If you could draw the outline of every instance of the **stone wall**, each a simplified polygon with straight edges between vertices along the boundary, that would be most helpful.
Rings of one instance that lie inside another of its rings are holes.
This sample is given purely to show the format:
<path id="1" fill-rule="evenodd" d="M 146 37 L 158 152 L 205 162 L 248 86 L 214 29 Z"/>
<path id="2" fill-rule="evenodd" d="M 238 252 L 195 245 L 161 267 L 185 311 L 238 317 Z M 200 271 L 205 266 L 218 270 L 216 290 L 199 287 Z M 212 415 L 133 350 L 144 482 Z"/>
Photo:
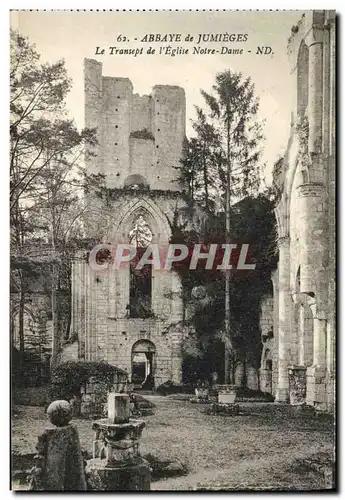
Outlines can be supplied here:
<path id="1" fill-rule="evenodd" d="M 289 386 L 288 373 L 289 367 L 307 368 L 306 403 L 322 408 L 332 408 L 334 400 L 335 290 L 334 278 L 335 274 L 335 159 L 334 155 L 335 131 L 335 13 L 331 11 L 310 11 L 302 16 L 301 21 L 294 27 L 289 42 L 295 100 L 292 112 L 291 133 L 288 146 L 283 162 L 283 176 L 280 171 L 275 180 L 283 192 L 276 209 L 279 235 L 279 304 L 278 377 L 276 395 L 278 401 L 289 400 Z"/>
<path id="2" fill-rule="evenodd" d="M 25 350 L 35 349 L 39 349 L 42 353 L 46 352 L 50 353 L 52 342 L 52 335 L 50 313 L 51 315 L 51 304 L 50 297 L 42 292 L 34 291 L 26 295 L 24 311 L 24 346 Z M 19 349 L 19 302 L 20 298 L 18 293 L 11 293 L 10 307 L 11 313 L 11 323 L 12 341 L 15 348 Z"/>
<path id="3" fill-rule="evenodd" d="M 127 78 L 107 77 L 102 76 L 102 65 L 95 61 L 85 59 L 85 126 L 97 127 L 98 145 L 86 159 L 89 172 L 106 174 L 106 186 L 111 190 L 102 199 L 93 193 L 87 197 L 84 224 L 87 235 L 97 243 L 110 243 L 114 250 L 119 243 L 129 243 L 129 233 L 140 216 L 144 218 L 152 231 L 152 243 L 157 243 L 162 254 L 166 253 L 169 244 L 175 211 L 184 206 L 176 180 L 178 173 L 174 167 L 178 166 L 182 155 L 185 136 L 185 94 L 182 88 L 170 86 L 154 86 L 151 96 L 141 96 L 134 94 L 132 84 Z M 86 252 L 81 252 L 75 259 L 72 269 L 72 323 L 71 332 L 78 335 L 78 359 L 104 360 L 125 370 L 131 375 L 132 370 L 133 348 L 138 341 L 149 340 L 154 349 L 153 360 L 155 386 L 169 380 L 179 383 L 182 377 L 180 348 L 183 335 L 178 326 L 183 314 L 180 294 L 181 284 L 179 278 L 175 273 L 157 269 L 152 271 L 151 294 L 151 308 L 152 316 L 145 319 L 130 317 L 130 265 L 124 265 L 116 270 L 111 263 L 104 271 L 91 269 Z M 64 357 L 76 354 L 71 346 L 65 346 Z"/>
<path id="4" fill-rule="evenodd" d="M 108 77 L 102 76 L 102 64 L 93 60 L 85 59 L 84 73 L 85 83 L 85 126 L 97 129 L 98 144 L 92 151 L 98 156 L 86 158 L 89 172 L 100 172 L 106 175 L 107 186 L 111 188 L 122 188 L 129 175 L 142 175 L 151 189 L 168 190 L 179 190 L 176 180 L 178 173 L 174 167 L 178 167 L 183 153 L 183 142 L 185 138 L 185 94 L 183 89 L 175 86 L 159 85 L 154 87 L 150 96 L 133 94 L 133 85 L 128 78 Z"/>
<path id="5" fill-rule="evenodd" d="M 153 296 L 153 304 L 155 313 L 153 318 L 144 319 L 127 317 L 126 303 L 122 300 L 125 293 L 116 290 L 116 279 L 111 270 L 104 275 L 100 275 L 93 271 L 85 260 L 79 260 L 74 263 L 75 288 L 74 295 L 75 302 L 88 306 L 74 308 L 73 327 L 79 337 L 79 358 L 93 360 L 104 360 L 131 373 L 132 349 L 135 343 L 140 340 L 149 339 L 155 346 L 154 364 L 155 380 L 155 386 L 167 380 L 181 381 L 180 372 L 181 357 L 178 351 L 182 340 L 182 334 L 177 327 L 171 326 L 181 319 L 182 313 L 182 305 L 177 298 L 169 294 L 166 298 L 162 292 L 159 296 Z M 159 277 L 170 281 L 170 290 L 173 290 L 172 277 L 170 273 Z M 64 359 L 71 355 L 66 349 L 72 350 L 72 346 L 66 347 Z M 123 286 L 128 285 L 128 281 L 124 281 Z"/>

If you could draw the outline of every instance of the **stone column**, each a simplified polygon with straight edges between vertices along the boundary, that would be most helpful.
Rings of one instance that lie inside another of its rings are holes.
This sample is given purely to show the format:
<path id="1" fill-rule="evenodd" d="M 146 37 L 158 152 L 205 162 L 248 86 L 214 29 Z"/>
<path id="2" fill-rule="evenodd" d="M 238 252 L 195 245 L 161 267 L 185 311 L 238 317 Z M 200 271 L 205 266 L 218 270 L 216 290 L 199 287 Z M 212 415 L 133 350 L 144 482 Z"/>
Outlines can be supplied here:
<path id="1" fill-rule="evenodd" d="M 274 337 L 272 343 L 272 349 L 271 351 L 272 355 L 272 387 L 271 394 L 275 394 L 276 390 L 278 375 L 278 363 L 279 337 L 279 280 L 279 274 L 278 270 L 274 271 L 271 277 L 273 286 L 273 331 Z"/>
<path id="2" fill-rule="evenodd" d="M 82 270 L 84 277 L 84 299 L 85 301 L 84 320 L 85 356 L 85 360 L 90 360 L 90 345 L 89 332 L 90 298 L 90 278 L 87 265 L 84 261 Z"/>
<path id="3" fill-rule="evenodd" d="M 305 360 L 304 345 L 305 341 L 304 322 L 304 308 L 300 302 L 298 304 L 298 312 L 299 320 L 298 322 L 299 326 L 298 330 L 299 338 L 299 346 L 298 361 L 300 366 L 305 364 Z"/>
<path id="4" fill-rule="evenodd" d="M 176 384 L 180 384 L 182 381 L 182 359 L 181 350 L 180 346 L 174 346 L 172 349 L 172 381 Z"/>
<path id="5" fill-rule="evenodd" d="M 74 335 L 77 331 L 76 324 L 76 316 L 77 312 L 76 301 L 77 301 L 76 297 L 76 293 L 75 272 L 75 259 L 72 259 L 71 266 L 71 329 L 70 333 Z"/>
<path id="6" fill-rule="evenodd" d="M 313 365 L 322 367 L 326 367 L 326 350 L 327 328 L 327 323 L 325 319 L 314 318 L 313 322 L 314 324 L 314 344 L 313 361 Z"/>
<path id="7" fill-rule="evenodd" d="M 331 67 L 330 60 L 330 31 L 326 28 L 323 33 L 323 108 L 322 131 L 322 150 L 325 155 L 329 154 L 329 149 L 330 122 L 329 118 L 330 100 L 331 91 L 330 76 L 330 71 L 335 69 Z"/>
<path id="8" fill-rule="evenodd" d="M 296 330 L 294 336 L 296 340 L 296 351 L 295 356 L 291 356 L 291 364 L 295 364 L 301 366 L 305 364 L 305 313 L 303 305 L 305 299 L 304 294 L 296 293 L 292 293 L 292 300 L 294 304 L 295 311 L 295 322 L 294 327 Z"/>
<path id="9" fill-rule="evenodd" d="M 120 289 L 122 283 L 120 281 L 124 274 L 125 274 L 123 269 L 117 270 L 113 269 L 112 263 L 110 263 L 107 270 L 104 274 L 107 274 L 108 280 L 108 317 L 113 319 L 117 319 L 118 313 L 121 318 L 125 315 L 126 311 L 126 303 L 124 306 L 122 303 L 122 310 L 117 311 L 117 293 Z M 129 282 L 128 284 L 128 290 L 129 288 Z M 121 298 L 123 295 L 121 292 Z"/>
<path id="10" fill-rule="evenodd" d="M 272 394 L 272 371 L 265 368 L 261 368 L 259 371 L 260 377 L 260 389 L 262 392 Z"/>
<path id="11" fill-rule="evenodd" d="M 301 239 L 300 244 L 300 263 L 301 267 L 300 284 L 300 290 L 305 296 L 313 314 L 313 365 L 307 369 L 307 389 L 306 400 L 307 404 L 321 406 L 325 405 L 326 346 L 327 332 L 327 308 L 328 298 L 326 273 L 328 257 L 328 227 L 326 215 L 327 211 L 326 202 L 326 192 L 324 184 L 315 182 L 298 186 L 298 196 L 301 209 L 300 224 Z M 317 158 L 313 158 L 313 163 L 310 167 L 313 176 L 320 175 L 320 181 L 324 175 L 322 163 L 317 164 Z"/>
<path id="12" fill-rule="evenodd" d="M 319 408 L 326 409 L 327 404 L 326 383 L 326 356 L 327 334 L 327 320 L 319 317 L 320 313 L 317 307 L 316 300 L 310 297 L 309 301 L 313 316 L 314 339 L 313 360 L 313 366 L 307 368 L 307 385 L 306 400 L 307 404 L 319 407 Z"/>
<path id="13" fill-rule="evenodd" d="M 279 262 L 278 266 L 279 272 L 279 318 L 278 333 L 279 337 L 278 356 L 278 381 L 276 391 L 276 401 L 280 402 L 284 402 L 288 401 L 289 393 L 288 367 L 289 361 L 289 353 L 290 321 L 291 310 L 290 281 L 290 240 L 287 235 L 278 239 L 279 251 Z"/>
<path id="14" fill-rule="evenodd" d="M 330 260 L 328 273 L 329 287 L 329 295 L 328 302 L 329 306 L 327 330 L 328 330 L 327 349 L 327 358 L 328 380 L 327 387 L 328 399 L 327 403 L 329 411 L 334 408 L 335 398 L 335 380 L 336 376 L 335 369 L 336 327 L 335 306 L 336 300 L 335 277 L 336 273 L 335 268 L 335 237 L 336 231 L 335 200 L 336 196 L 335 187 L 335 174 L 336 170 L 335 165 L 336 143 L 336 25 L 335 12 L 331 11 L 327 11 L 329 34 L 329 55 L 330 59 L 329 80 L 330 93 L 329 100 L 330 105 L 328 115 L 325 119 L 329 119 L 329 155 L 328 170 L 329 174 L 328 185 L 329 196 L 328 201 L 329 233 L 329 248 Z"/>
<path id="15" fill-rule="evenodd" d="M 326 208 L 325 203 L 325 189 L 323 184 L 317 183 L 302 184 L 297 188 L 300 211 L 299 225 L 301 238 L 300 239 L 300 293 L 303 293 L 316 295 L 325 279 L 324 272 L 325 251 L 327 247 L 327 225 L 325 215 Z M 318 299 L 322 303 L 324 298 L 318 294 Z M 325 302 L 322 307 L 325 307 Z"/>
<path id="16" fill-rule="evenodd" d="M 171 316 L 171 321 L 177 323 L 182 320 L 183 314 L 183 306 L 182 291 L 182 287 L 181 280 L 179 276 L 175 271 L 171 271 L 171 289 L 172 293 Z"/>
<path id="17" fill-rule="evenodd" d="M 181 344 L 183 336 L 183 332 L 176 328 L 177 329 L 171 332 L 171 378 L 174 383 L 179 384 L 182 382 L 182 359 Z"/>
<path id="18" fill-rule="evenodd" d="M 243 361 L 240 360 L 236 362 L 235 373 L 234 377 L 235 379 L 235 384 L 237 387 L 241 387 L 243 386 L 244 372 L 244 365 Z"/>
<path id="19" fill-rule="evenodd" d="M 329 144 L 330 148 L 329 152 L 334 158 L 336 153 L 336 90 L 337 92 L 336 85 L 336 32 L 335 17 L 330 25 L 330 109 L 329 113 L 330 127 L 329 126 L 330 133 L 330 137 Z"/>
<path id="20" fill-rule="evenodd" d="M 247 365 L 246 368 L 246 377 L 247 385 L 248 389 L 255 391 L 259 390 L 258 389 L 258 371 L 255 367 L 251 365 Z"/>
<path id="21" fill-rule="evenodd" d="M 323 100 L 323 46 L 322 41 L 323 37 L 322 30 L 313 27 L 306 41 L 309 46 L 309 68 L 308 103 L 309 137 L 309 153 L 317 153 L 321 152 L 322 142 L 322 122 Z"/>

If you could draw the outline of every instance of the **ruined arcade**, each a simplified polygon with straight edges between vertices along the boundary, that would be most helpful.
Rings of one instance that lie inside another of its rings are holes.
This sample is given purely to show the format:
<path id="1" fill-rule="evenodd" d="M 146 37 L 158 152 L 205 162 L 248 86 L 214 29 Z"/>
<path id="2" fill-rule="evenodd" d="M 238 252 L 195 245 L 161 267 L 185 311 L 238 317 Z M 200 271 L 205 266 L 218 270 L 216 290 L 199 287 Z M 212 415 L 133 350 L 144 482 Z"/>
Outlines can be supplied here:
<path id="1" fill-rule="evenodd" d="M 297 385 L 301 388 L 297 403 L 311 405 L 321 409 L 333 410 L 335 398 L 335 225 L 335 91 L 335 13 L 330 11 L 314 11 L 303 15 L 299 23 L 292 28 L 288 48 L 291 64 L 295 105 L 291 117 L 291 132 L 285 156 L 277 163 L 273 172 L 273 179 L 281 194 L 276 210 L 278 228 L 279 268 L 272 276 L 272 296 L 262 303 L 262 323 L 263 349 L 260 375 L 262 391 L 269 388 L 278 402 L 291 401 L 291 387 Z"/>

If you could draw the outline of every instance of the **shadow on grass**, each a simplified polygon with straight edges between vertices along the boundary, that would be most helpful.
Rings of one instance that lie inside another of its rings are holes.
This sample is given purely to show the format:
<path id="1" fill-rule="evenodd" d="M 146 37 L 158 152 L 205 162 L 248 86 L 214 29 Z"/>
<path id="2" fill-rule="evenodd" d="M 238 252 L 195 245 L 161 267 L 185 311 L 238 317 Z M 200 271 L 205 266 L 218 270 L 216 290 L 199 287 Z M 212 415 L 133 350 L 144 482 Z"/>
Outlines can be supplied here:
<path id="1" fill-rule="evenodd" d="M 189 471 L 187 465 L 177 460 L 162 460 L 150 453 L 143 455 L 143 457 L 149 463 L 151 470 L 151 477 L 152 481 L 157 481 L 161 479 L 188 475 Z"/>
<path id="2" fill-rule="evenodd" d="M 335 489 L 336 485 L 336 469 L 334 455 L 328 452 L 319 452 L 304 458 L 295 460 L 290 468 L 290 472 L 301 475 L 310 474 L 310 473 L 314 474 L 317 480 L 320 485 L 320 489 Z"/>

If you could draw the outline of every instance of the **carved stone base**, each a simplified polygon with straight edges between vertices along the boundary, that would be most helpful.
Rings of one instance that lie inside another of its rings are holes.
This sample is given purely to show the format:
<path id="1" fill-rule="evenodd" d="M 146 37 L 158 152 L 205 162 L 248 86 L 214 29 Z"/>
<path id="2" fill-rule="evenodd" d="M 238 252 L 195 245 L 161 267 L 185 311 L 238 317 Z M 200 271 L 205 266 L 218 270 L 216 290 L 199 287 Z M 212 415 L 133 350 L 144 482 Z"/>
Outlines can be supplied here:
<path id="1" fill-rule="evenodd" d="M 86 467 L 86 474 L 88 486 L 88 490 L 95 491 L 116 491 L 120 492 L 131 491 L 150 491 L 151 474 L 149 464 L 143 459 L 138 457 L 130 463 L 109 467 L 105 459 L 102 460 L 98 458 L 89 460 Z"/>
<path id="2" fill-rule="evenodd" d="M 279 388 L 279 386 L 276 390 L 275 397 L 275 402 L 278 403 L 287 403 L 289 400 L 289 390 L 286 388 Z"/>
<path id="3" fill-rule="evenodd" d="M 218 403 L 221 404 L 231 404 L 235 403 L 236 398 L 238 390 L 238 387 L 234 385 L 227 385 L 223 384 L 225 385 L 217 385 L 216 387 L 218 395 Z"/>
<path id="4" fill-rule="evenodd" d="M 307 381 L 306 402 L 307 404 L 315 407 L 322 410 L 326 410 L 328 406 L 328 399 L 326 383 L 326 369 L 323 367 L 315 365 L 307 368 Z"/>

